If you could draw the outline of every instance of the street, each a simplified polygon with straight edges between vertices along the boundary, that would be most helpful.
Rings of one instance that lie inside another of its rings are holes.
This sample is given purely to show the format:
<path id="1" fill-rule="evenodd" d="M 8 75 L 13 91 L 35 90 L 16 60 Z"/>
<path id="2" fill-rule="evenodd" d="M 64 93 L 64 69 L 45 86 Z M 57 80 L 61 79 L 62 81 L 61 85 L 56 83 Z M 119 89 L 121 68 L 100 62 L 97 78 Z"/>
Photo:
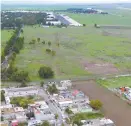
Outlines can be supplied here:
<path id="1" fill-rule="evenodd" d="M 66 126 L 67 126 L 69 125 L 64 122 L 63 121 L 62 112 L 55 102 L 51 102 L 51 96 L 50 98 L 48 94 L 47 96 L 47 94 L 43 89 L 39 89 L 39 95 L 44 98 L 44 99 L 48 104 L 49 107 L 52 113 L 53 111 L 54 114 L 58 114 L 57 125 L 58 126 L 62 124 L 62 123 Z"/>

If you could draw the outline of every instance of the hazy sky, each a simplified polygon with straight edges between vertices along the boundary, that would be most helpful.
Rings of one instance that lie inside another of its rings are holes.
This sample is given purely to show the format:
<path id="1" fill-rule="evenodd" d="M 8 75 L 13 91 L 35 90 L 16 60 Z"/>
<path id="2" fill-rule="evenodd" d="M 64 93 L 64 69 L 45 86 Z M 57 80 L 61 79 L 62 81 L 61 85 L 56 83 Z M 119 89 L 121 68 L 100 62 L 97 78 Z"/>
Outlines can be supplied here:
<path id="1" fill-rule="evenodd" d="M 120 3 L 127 2 L 131 2 L 131 0 L 2 0 L 2 3 Z"/>

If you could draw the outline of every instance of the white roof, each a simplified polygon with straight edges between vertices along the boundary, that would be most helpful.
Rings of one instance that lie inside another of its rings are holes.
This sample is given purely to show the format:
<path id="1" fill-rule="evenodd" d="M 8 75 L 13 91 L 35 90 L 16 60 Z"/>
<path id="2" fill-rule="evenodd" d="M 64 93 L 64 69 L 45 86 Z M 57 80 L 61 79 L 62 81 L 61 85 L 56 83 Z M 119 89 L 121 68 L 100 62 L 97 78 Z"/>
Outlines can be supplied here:
<path id="1" fill-rule="evenodd" d="M 74 102 L 71 100 L 67 100 L 69 101 L 59 101 L 59 102 L 60 105 L 65 104 L 69 104 Z"/>
<path id="2" fill-rule="evenodd" d="M 114 122 L 112 120 L 103 118 L 103 119 L 100 120 L 101 123 L 106 124 L 112 124 Z"/>
<path id="3" fill-rule="evenodd" d="M 12 108 L 12 106 L 13 105 L 10 104 L 6 105 L 0 106 L 1 110 L 3 108 Z"/>
<path id="4" fill-rule="evenodd" d="M 25 110 L 21 107 L 14 107 L 14 111 L 17 112 L 23 112 Z"/>

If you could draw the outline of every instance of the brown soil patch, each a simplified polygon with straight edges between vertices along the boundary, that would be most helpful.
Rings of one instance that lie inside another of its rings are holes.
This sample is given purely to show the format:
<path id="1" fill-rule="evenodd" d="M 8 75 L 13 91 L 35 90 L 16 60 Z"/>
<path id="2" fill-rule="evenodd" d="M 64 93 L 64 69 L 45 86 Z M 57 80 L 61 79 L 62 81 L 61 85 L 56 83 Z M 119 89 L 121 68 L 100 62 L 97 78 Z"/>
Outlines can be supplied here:
<path id="1" fill-rule="evenodd" d="M 88 96 L 92 99 L 99 99 L 103 104 L 103 109 L 105 116 L 105 117 L 109 118 L 113 120 L 116 126 L 131 126 L 131 106 L 130 106 L 125 102 L 111 92 L 107 89 L 98 85 L 92 80 L 88 81 L 81 81 L 73 82 L 73 84 L 76 89 L 80 89 L 81 90 Z"/>
<path id="2" fill-rule="evenodd" d="M 94 63 L 93 61 L 93 63 L 85 61 L 83 61 L 82 64 L 84 67 L 84 69 L 92 73 L 97 74 L 107 74 L 118 73 L 118 70 L 113 64 L 109 63 L 101 63 L 103 62 L 99 63 Z"/>

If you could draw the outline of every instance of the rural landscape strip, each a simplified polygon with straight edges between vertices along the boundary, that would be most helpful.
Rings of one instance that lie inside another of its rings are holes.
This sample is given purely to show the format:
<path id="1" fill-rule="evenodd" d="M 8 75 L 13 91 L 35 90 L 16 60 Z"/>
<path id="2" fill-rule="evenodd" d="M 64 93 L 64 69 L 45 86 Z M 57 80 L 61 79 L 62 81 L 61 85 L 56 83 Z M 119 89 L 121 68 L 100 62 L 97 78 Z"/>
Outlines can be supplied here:
<path id="1" fill-rule="evenodd" d="M 29 11 L 21 10 L 9 11 L 11 10 L 2 11 L 2 29 L 14 28 L 18 27 L 6 45 L 2 57 L 2 81 L 1 100 L 2 104 L 0 108 L 3 112 L 1 117 L 2 123 L 15 123 L 18 125 L 30 126 L 34 125 L 47 126 L 53 125 L 60 126 L 67 126 L 76 124 L 78 126 L 92 125 L 96 126 L 100 125 L 123 126 L 131 126 L 131 92 L 130 79 L 131 75 L 130 54 L 130 43 L 131 45 L 130 36 L 131 22 L 130 13 L 125 14 L 121 10 L 118 14 L 118 10 L 114 10 L 115 14 L 108 9 L 99 10 L 94 8 L 70 8 L 63 10 L 55 10 L 52 12 L 40 11 Z M 10 118 L 7 114 L 8 112 L 16 116 Z M 17 118 L 18 113 L 23 115 L 21 117 Z M 13 109 L 13 113 L 9 111 Z"/>

